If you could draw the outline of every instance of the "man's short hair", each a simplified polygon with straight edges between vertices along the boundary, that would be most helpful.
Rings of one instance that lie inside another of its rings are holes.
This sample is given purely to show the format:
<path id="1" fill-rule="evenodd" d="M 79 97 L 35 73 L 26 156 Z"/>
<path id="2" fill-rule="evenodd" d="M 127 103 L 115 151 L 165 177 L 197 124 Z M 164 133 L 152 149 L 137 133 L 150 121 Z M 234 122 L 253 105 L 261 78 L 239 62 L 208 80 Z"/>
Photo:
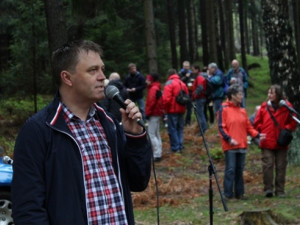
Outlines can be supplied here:
<path id="1" fill-rule="evenodd" d="M 177 74 L 177 73 L 176 69 L 172 68 L 170 68 L 167 73 L 168 76 L 175 74 Z"/>
<path id="2" fill-rule="evenodd" d="M 130 69 L 132 67 L 136 67 L 136 64 L 132 63 L 129 63 L 128 65 L 128 69 Z"/>
<path id="3" fill-rule="evenodd" d="M 74 72 L 77 64 L 79 60 L 79 54 L 83 51 L 87 53 L 87 52 L 92 51 L 98 53 L 101 57 L 102 55 L 102 50 L 100 46 L 94 42 L 87 40 L 79 40 L 75 41 L 72 41 L 65 44 L 61 47 L 56 50 L 52 53 L 52 61 L 53 75 L 57 84 L 60 84 L 61 81 L 60 76 L 61 71 L 65 70 L 67 71 Z"/>

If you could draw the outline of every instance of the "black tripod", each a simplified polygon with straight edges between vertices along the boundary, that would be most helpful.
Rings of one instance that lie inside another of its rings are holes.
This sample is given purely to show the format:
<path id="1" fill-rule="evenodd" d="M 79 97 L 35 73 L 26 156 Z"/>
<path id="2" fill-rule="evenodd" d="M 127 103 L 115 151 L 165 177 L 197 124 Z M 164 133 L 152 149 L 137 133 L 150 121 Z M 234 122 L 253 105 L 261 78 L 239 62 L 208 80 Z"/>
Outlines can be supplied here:
<path id="1" fill-rule="evenodd" d="M 225 211 L 228 211 L 228 209 L 225 201 L 221 192 L 220 186 L 218 180 L 217 172 L 213 163 L 211 156 L 209 152 L 208 146 L 201 126 L 199 120 L 197 112 L 197 108 L 195 104 L 193 104 L 193 106 L 195 110 L 196 117 L 199 127 L 201 135 L 202 136 L 204 145 L 209 159 L 209 164 L 208 168 L 209 176 L 209 205 L 210 221 L 210 225 L 214 224 L 213 223 L 213 213 L 214 215 L 213 208 L 213 196 L 212 179 L 213 175 L 214 175 L 218 189 L 221 199 L 223 206 Z"/>

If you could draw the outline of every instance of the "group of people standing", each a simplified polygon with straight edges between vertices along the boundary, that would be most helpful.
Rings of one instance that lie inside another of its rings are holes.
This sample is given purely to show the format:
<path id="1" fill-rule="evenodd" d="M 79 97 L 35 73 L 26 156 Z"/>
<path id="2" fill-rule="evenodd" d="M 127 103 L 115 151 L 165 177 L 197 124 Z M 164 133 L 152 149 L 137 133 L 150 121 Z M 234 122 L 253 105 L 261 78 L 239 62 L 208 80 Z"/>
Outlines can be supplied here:
<path id="1" fill-rule="evenodd" d="M 183 126 L 191 124 L 191 115 L 194 107 L 200 130 L 204 134 L 208 127 L 208 122 L 216 119 L 225 156 L 224 195 L 227 199 L 235 198 L 244 199 L 244 188 L 243 173 L 248 145 L 247 135 L 259 140 L 259 146 L 262 150 L 262 159 L 264 190 L 266 197 L 279 196 L 283 197 L 285 193 L 284 187 L 287 162 L 287 152 L 288 146 L 279 146 L 276 141 L 280 131 L 274 123 L 271 114 L 278 120 L 279 127 L 294 131 L 297 125 L 287 108 L 279 105 L 280 100 L 285 100 L 288 105 L 293 106 L 284 97 L 282 89 L 279 85 L 273 85 L 269 88 L 267 100 L 259 108 L 251 123 L 245 109 L 248 84 L 248 76 L 245 70 L 239 66 L 238 60 L 234 59 L 226 75 L 219 69 L 216 63 L 211 63 L 202 69 L 197 65 L 190 66 L 189 61 L 184 61 L 179 73 L 174 69 L 169 69 L 167 73 L 167 79 L 163 89 L 157 73 L 148 74 L 145 79 L 136 69 L 136 64 L 129 64 L 129 73 L 125 79 L 124 84 L 130 99 L 137 102 L 141 112 L 146 112 L 144 117 L 148 122 L 148 131 L 152 144 L 154 160 L 160 162 L 162 155 L 162 143 L 160 135 L 160 125 L 162 117 L 167 115 L 168 132 L 170 143 L 170 151 L 175 152 L 180 152 L 184 149 L 183 140 Z M 177 102 L 176 98 L 181 90 L 190 95 L 191 101 L 184 105 Z M 143 88 L 147 87 L 146 105 L 143 101 Z M 275 167 L 275 182 L 273 173 Z M 208 109 L 210 120 L 207 114 Z"/>

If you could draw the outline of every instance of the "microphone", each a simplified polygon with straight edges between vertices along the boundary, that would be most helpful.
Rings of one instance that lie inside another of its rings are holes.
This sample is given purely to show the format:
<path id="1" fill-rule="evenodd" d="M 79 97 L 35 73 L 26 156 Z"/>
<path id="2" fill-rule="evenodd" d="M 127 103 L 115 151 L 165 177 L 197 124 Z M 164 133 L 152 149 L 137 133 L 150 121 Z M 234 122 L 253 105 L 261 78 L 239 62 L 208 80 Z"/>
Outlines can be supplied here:
<path id="1" fill-rule="evenodd" d="M 125 103 L 123 98 L 120 94 L 119 90 L 116 86 L 112 85 L 107 85 L 105 89 L 105 94 L 108 99 L 111 99 L 117 102 L 121 108 L 126 109 L 127 105 Z M 137 122 L 138 124 L 144 128 L 145 128 L 144 122 L 139 118 L 138 117 Z"/>
<path id="2" fill-rule="evenodd" d="M 296 114 L 297 115 L 299 115 L 297 111 L 293 108 L 289 106 L 288 105 L 285 100 L 280 100 L 279 105 L 282 106 L 286 107 L 288 110 Z"/>
<path id="3" fill-rule="evenodd" d="M 8 156 L 4 156 L 2 160 L 3 162 L 3 163 L 12 165 L 13 164 L 13 160 Z"/>

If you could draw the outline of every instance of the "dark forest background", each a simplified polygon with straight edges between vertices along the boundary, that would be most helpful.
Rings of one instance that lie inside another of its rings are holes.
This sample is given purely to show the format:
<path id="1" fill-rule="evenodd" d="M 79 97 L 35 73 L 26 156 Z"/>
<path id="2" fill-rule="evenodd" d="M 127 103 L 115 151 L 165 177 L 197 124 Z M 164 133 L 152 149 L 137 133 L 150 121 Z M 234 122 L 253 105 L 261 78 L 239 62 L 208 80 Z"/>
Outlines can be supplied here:
<path id="1" fill-rule="evenodd" d="M 262 56 L 267 55 L 269 59 L 270 73 L 271 81 L 282 85 L 289 99 L 299 111 L 300 107 L 299 82 L 299 59 L 300 51 L 299 30 L 300 17 L 299 19 L 300 3 L 296 0 L 169 0 L 164 1 L 156 0 L 145 0 L 141 1 L 119 0 L 106 1 L 102 0 L 4 0 L 0 1 L 0 85 L 1 97 L 46 94 L 52 94 L 55 88 L 51 72 L 50 53 L 68 40 L 83 39 L 90 39 L 101 45 L 104 51 L 104 61 L 106 65 L 106 75 L 117 70 L 123 77 L 127 72 L 127 65 L 131 62 L 135 62 L 142 73 L 159 72 L 164 82 L 166 71 L 171 67 L 179 69 L 185 59 L 202 66 L 212 62 L 216 62 L 225 73 L 229 69 L 231 60 L 239 56 L 243 67 L 248 68 L 246 55 Z"/>

